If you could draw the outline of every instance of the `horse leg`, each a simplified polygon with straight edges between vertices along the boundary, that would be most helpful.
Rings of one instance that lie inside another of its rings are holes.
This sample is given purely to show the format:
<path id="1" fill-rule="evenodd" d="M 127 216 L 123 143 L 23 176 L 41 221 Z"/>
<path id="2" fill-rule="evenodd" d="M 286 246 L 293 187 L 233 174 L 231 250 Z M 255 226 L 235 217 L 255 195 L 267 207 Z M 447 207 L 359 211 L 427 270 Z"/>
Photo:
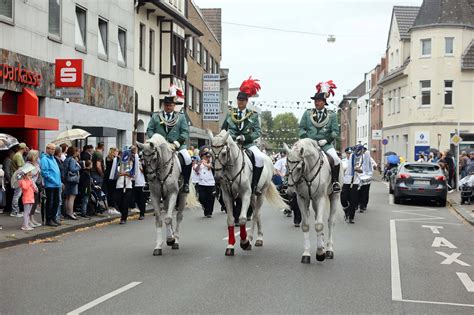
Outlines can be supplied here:
<path id="1" fill-rule="evenodd" d="M 313 208 L 315 212 L 315 228 L 317 235 L 317 242 L 316 261 L 325 261 L 325 250 L 324 237 L 323 228 L 324 230 L 323 216 L 324 212 L 328 205 L 328 196 L 322 196 L 316 199 L 318 200 L 313 200 Z"/>
<path id="2" fill-rule="evenodd" d="M 263 194 L 255 198 L 256 199 L 254 208 L 254 212 L 252 222 L 252 235 L 254 231 L 255 222 L 257 225 L 257 236 L 255 244 L 256 247 L 260 247 L 263 246 L 263 233 L 261 221 L 261 209 L 263 202 Z"/>
<path id="3" fill-rule="evenodd" d="M 304 251 L 302 256 L 301 263 L 308 264 L 309 264 L 311 260 L 310 247 L 309 222 L 309 200 L 306 200 L 298 196 L 297 199 L 298 205 L 300 209 L 302 218 L 301 225 L 303 233 L 304 239 Z"/>
<path id="4" fill-rule="evenodd" d="M 333 237 L 332 239 L 333 234 L 333 230 L 335 226 L 335 214 L 337 210 L 338 204 L 339 194 L 335 194 L 333 193 L 330 198 L 330 211 L 328 219 L 328 238 L 326 254 L 326 258 L 328 259 L 332 259 L 334 258 L 333 245 Z"/>
<path id="5" fill-rule="evenodd" d="M 222 194 L 223 200 L 227 210 L 227 215 L 228 237 L 228 244 L 225 252 L 225 256 L 234 256 L 235 235 L 234 226 L 234 218 L 233 213 L 234 203 L 231 197 L 223 188 L 221 192 Z"/>
<path id="6" fill-rule="evenodd" d="M 154 256 L 158 256 L 162 255 L 163 237 L 162 223 L 161 216 L 161 210 L 158 206 L 154 211 L 155 215 L 156 236 L 156 245 L 154 250 L 153 253 Z"/>
<path id="7" fill-rule="evenodd" d="M 251 250 L 251 244 L 247 237 L 246 223 L 247 221 L 247 211 L 250 205 L 250 196 L 246 195 L 241 195 L 241 202 L 242 200 L 241 206 L 242 204 L 241 209 L 239 217 L 240 231 L 240 236 L 241 238 L 240 245 L 243 250 Z"/>
<path id="8" fill-rule="evenodd" d="M 186 199 L 186 195 L 182 193 L 179 194 L 178 206 L 176 216 L 176 226 L 174 232 L 175 243 L 172 245 L 172 249 L 176 250 L 179 249 L 179 233 L 180 223 L 182 222 L 183 216 L 183 212 L 185 205 Z"/>
<path id="9" fill-rule="evenodd" d="M 166 213 L 164 220 L 166 227 L 166 242 L 168 246 L 172 246 L 175 242 L 175 238 L 173 234 L 173 229 L 172 224 L 173 222 L 172 217 L 173 211 L 175 208 L 177 200 L 177 193 L 171 193 L 169 197 L 167 198 L 165 203 Z"/>

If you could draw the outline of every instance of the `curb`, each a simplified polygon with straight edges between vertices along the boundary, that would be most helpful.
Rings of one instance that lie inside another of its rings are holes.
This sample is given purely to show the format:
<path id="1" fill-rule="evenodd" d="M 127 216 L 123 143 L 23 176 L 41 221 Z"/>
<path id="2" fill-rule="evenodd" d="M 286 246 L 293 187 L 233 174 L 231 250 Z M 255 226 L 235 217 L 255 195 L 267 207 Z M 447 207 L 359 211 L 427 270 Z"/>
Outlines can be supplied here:
<path id="1" fill-rule="evenodd" d="M 90 221 L 75 225 L 61 228 L 51 231 L 47 231 L 34 235 L 17 239 L 14 239 L 0 242 L 0 249 L 2 249 L 22 244 L 27 244 L 33 241 L 54 237 L 70 232 L 74 232 L 75 230 L 84 228 L 88 227 L 92 227 L 98 224 L 111 222 L 115 220 L 120 218 L 120 215 L 110 217 L 106 217 L 96 220 L 90 220 Z M 144 213 L 151 213 L 154 211 L 153 208 L 147 208 Z M 130 214 L 129 218 L 133 216 Z"/>
<path id="2" fill-rule="evenodd" d="M 469 211 L 466 210 L 461 207 L 457 202 L 453 202 L 452 200 L 448 199 L 447 202 L 450 207 L 466 221 L 470 224 L 473 225 L 474 225 L 474 217 L 471 217 Z"/>

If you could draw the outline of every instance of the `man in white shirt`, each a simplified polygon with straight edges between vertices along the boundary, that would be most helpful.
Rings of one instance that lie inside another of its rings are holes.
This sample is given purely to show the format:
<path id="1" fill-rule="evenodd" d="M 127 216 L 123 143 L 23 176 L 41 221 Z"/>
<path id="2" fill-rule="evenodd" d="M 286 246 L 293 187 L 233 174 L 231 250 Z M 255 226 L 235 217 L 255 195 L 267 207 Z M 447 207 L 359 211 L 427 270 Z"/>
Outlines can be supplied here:
<path id="1" fill-rule="evenodd" d="M 369 152 L 368 152 L 366 147 L 364 147 L 363 152 L 363 161 L 362 174 L 360 175 L 361 181 L 359 189 L 359 209 L 362 214 L 366 210 L 369 201 L 369 197 L 370 187 L 373 175 L 373 169 L 372 159 Z"/>
<path id="2" fill-rule="evenodd" d="M 207 151 L 202 157 L 202 159 L 199 171 L 199 200 L 203 208 L 205 217 L 210 218 L 212 217 L 213 210 L 215 198 L 215 183 L 214 176 L 212 171 L 211 154 Z"/>
<path id="3" fill-rule="evenodd" d="M 363 145 L 357 145 L 353 148 L 353 152 L 350 156 L 348 160 L 348 165 L 346 170 L 344 174 L 343 185 L 341 195 L 341 203 L 344 209 L 346 222 L 353 224 L 355 223 L 354 218 L 356 209 L 359 203 L 359 191 L 360 177 L 363 172 L 364 166 L 364 160 Z"/>
<path id="4" fill-rule="evenodd" d="M 275 162 L 274 167 L 276 175 L 280 176 L 282 178 L 286 176 L 287 170 L 286 165 L 287 163 L 286 152 L 280 152 L 281 158 Z"/>

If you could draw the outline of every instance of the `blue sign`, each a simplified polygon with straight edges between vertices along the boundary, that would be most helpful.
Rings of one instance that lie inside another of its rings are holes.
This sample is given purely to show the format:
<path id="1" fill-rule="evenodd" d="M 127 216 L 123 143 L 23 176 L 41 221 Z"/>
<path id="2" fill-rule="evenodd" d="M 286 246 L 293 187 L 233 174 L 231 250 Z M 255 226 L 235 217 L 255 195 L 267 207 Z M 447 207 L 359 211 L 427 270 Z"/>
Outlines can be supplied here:
<path id="1" fill-rule="evenodd" d="M 389 141 L 387 140 L 389 139 L 383 139 L 382 142 L 383 145 L 387 145 Z"/>
<path id="2" fill-rule="evenodd" d="M 430 148 L 430 146 L 415 146 L 414 149 L 414 161 L 417 161 L 419 158 L 419 154 L 422 153 L 424 154 L 425 158 L 428 157 Z"/>

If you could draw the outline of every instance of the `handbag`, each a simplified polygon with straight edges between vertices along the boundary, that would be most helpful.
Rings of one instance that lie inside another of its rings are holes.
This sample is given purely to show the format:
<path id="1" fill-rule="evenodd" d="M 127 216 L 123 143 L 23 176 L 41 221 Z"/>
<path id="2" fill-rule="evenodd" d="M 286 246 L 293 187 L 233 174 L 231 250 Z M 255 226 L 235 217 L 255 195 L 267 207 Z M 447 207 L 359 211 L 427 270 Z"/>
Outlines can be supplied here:
<path id="1" fill-rule="evenodd" d="M 0 189 L 0 208 L 2 208 L 6 207 L 6 191 L 1 188 Z"/>
<path id="2" fill-rule="evenodd" d="M 67 182 L 72 183 L 79 183 L 80 178 L 79 173 L 80 172 L 75 172 L 69 171 L 67 174 Z"/>

